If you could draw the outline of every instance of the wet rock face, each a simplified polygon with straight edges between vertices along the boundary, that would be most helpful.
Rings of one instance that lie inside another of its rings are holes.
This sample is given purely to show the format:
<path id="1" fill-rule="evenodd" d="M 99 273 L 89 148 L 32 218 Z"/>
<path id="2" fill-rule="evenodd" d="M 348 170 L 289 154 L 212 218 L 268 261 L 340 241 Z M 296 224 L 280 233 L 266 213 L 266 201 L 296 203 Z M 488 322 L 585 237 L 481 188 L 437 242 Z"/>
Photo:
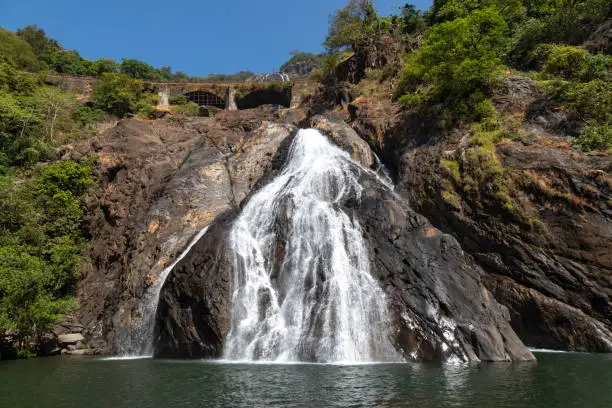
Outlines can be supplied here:
<path id="1" fill-rule="evenodd" d="M 228 254 L 227 233 L 231 227 L 232 212 L 220 217 L 190 252 L 175 268 L 167 280 L 161 293 L 156 319 L 154 353 L 156 357 L 191 358 L 219 358 L 222 353 L 223 342 L 229 330 L 230 325 L 232 264 L 231 258 Z"/>
<path id="2" fill-rule="evenodd" d="M 482 283 L 482 270 L 465 255 L 454 238 L 437 230 L 423 217 L 415 213 L 401 197 L 384 187 L 374 174 L 361 170 L 361 183 L 364 188 L 361 200 L 349 200 L 343 204 L 343 210 L 361 224 L 368 247 L 372 271 L 387 294 L 393 329 L 393 342 L 407 360 L 422 361 L 432 360 L 487 361 L 528 360 L 534 358 L 510 327 L 508 311 L 496 301 Z M 229 327 L 230 317 L 232 267 L 228 239 L 231 223 L 237 213 L 233 212 L 218 219 L 209 231 L 175 269 L 163 288 L 157 317 L 155 355 L 162 357 L 220 357 Z M 352 132 L 336 123 L 333 129 L 329 129 L 333 139 L 340 145 L 350 146 Z M 278 221 L 278 235 L 282 237 L 288 226 L 287 219 L 282 217 Z"/>
<path id="3" fill-rule="evenodd" d="M 361 201 L 354 209 L 356 217 L 361 224 L 369 246 L 372 269 L 378 276 L 389 297 L 391 312 L 395 320 L 396 344 L 407 360 L 422 361 L 433 360 L 490 361 L 529 360 L 534 358 L 512 329 L 508 321 L 508 311 L 496 301 L 482 282 L 483 272 L 462 250 L 457 241 L 450 235 L 444 234 L 433 226 L 423 217 L 417 214 L 396 194 L 382 188 L 372 179 L 362 182 L 366 187 Z"/>
<path id="4" fill-rule="evenodd" d="M 83 266 L 82 279 L 78 288 L 78 297 L 82 306 L 76 316 L 90 345 L 114 352 L 117 343 L 130 341 L 131 328 L 135 320 L 141 318 L 141 300 L 145 292 L 155 281 L 160 272 L 176 258 L 194 235 L 220 215 L 237 207 L 270 166 L 282 140 L 294 131 L 294 126 L 267 122 L 270 113 L 258 110 L 249 112 L 223 113 L 217 118 L 188 119 L 176 126 L 163 121 L 146 122 L 134 120 L 122 121 L 95 139 L 66 148 L 61 152 L 66 159 L 77 159 L 94 154 L 99 157 L 97 171 L 102 186 L 87 198 L 88 218 L 86 226 L 91 236 L 92 248 L 89 255 L 90 261 Z"/>

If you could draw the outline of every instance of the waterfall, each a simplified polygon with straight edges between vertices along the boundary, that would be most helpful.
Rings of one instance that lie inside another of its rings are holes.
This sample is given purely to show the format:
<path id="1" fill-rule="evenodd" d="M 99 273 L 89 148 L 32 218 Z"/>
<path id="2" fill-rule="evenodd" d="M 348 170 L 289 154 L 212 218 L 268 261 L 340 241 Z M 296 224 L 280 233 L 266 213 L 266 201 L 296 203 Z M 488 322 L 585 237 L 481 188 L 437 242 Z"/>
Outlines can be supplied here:
<path id="1" fill-rule="evenodd" d="M 208 230 L 208 226 L 202 229 L 189 243 L 185 249 L 170 266 L 166 267 L 160 274 L 154 284 L 148 288 L 141 303 L 142 307 L 141 309 L 142 313 L 140 320 L 135 322 L 125 336 L 119 336 L 116 343 L 119 356 L 152 356 L 153 352 L 153 340 L 156 314 L 161 290 L 167 278 L 176 265 L 188 254 L 191 249 Z"/>
<path id="2" fill-rule="evenodd" d="M 234 267 L 231 325 L 224 351 L 224 358 L 230 360 L 342 362 L 396 361 L 400 359 L 390 340 L 390 330 L 385 294 L 371 274 L 368 253 L 359 223 L 340 208 L 343 203 L 360 199 L 362 188 L 357 179 L 362 172 L 375 173 L 361 167 L 344 151 L 333 145 L 316 129 L 299 130 L 292 144 L 287 165 L 279 175 L 250 199 L 232 227 L 230 238 Z"/>

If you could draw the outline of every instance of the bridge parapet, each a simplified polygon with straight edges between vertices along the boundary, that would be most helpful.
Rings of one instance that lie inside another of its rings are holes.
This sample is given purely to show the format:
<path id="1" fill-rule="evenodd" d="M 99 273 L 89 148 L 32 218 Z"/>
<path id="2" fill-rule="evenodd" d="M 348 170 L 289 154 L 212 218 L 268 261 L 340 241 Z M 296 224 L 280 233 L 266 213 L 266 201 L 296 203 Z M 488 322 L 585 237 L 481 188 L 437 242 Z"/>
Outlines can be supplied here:
<path id="1" fill-rule="evenodd" d="M 239 101 L 252 93 L 265 91 L 276 92 L 286 95 L 290 101 L 287 107 L 295 108 L 300 106 L 308 95 L 314 94 L 319 84 L 306 78 L 302 78 L 287 82 L 237 82 L 217 83 L 195 82 L 191 83 L 183 82 L 159 82 L 143 81 L 146 89 L 151 92 L 159 94 L 159 104 L 165 106 L 169 105 L 170 97 L 196 92 L 204 92 L 216 96 L 225 106 L 226 110 L 235 110 L 239 108 Z M 47 81 L 64 89 L 80 94 L 85 98 L 89 98 L 94 87 L 101 79 L 97 77 L 72 75 L 66 74 L 49 73 L 45 76 Z"/>

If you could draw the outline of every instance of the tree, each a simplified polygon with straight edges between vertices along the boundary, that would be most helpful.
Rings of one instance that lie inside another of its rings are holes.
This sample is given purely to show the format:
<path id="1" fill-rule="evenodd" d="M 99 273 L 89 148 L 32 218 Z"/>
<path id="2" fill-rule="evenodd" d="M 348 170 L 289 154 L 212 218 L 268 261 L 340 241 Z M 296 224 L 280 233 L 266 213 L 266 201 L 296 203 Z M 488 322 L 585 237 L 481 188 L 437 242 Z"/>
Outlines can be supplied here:
<path id="1" fill-rule="evenodd" d="M 98 106 L 103 109 L 120 117 L 123 117 L 128 114 L 136 112 L 143 101 L 143 82 L 121 73 L 103 73 L 101 82 L 94 88 L 92 96 Z"/>
<path id="2" fill-rule="evenodd" d="M 367 26 L 374 22 L 378 17 L 372 1 L 368 0 L 349 0 L 348 4 L 343 8 L 338 10 L 332 15 L 330 15 L 330 25 L 327 37 L 323 45 L 330 51 L 335 51 L 349 47 L 354 47 L 368 35 Z"/>
<path id="3" fill-rule="evenodd" d="M 90 73 L 91 62 L 81 57 L 76 51 L 60 50 L 50 55 L 48 65 L 49 63 L 50 68 L 56 72 L 77 75 L 86 75 Z"/>
<path id="4" fill-rule="evenodd" d="M 120 68 L 120 72 L 128 75 L 133 78 L 141 79 L 156 80 L 162 80 L 161 76 L 157 70 L 150 65 L 144 62 L 134 59 L 123 59 Z"/>
<path id="5" fill-rule="evenodd" d="M 403 29 L 404 33 L 409 34 L 422 31 L 426 28 L 425 20 L 422 12 L 413 5 L 411 4 L 405 4 L 401 9 L 401 14 L 403 21 Z"/>
<path id="6" fill-rule="evenodd" d="M 40 66 L 32 47 L 25 41 L 15 34 L 7 30 L 0 28 L 0 63 L 4 62 L 17 68 L 29 71 L 38 71 Z"/>
<path id="7" fill-rule="evenodd" d="M 46 62 L 52 54 L 62 49 L 61 45 L 55 40 L 48 37 L 43 29 L 38 28 L 36 25 L 30 25 L 17 30 L 17 35 L 31 46 L 37 58 Z"/>
<path id="8" fill-rule="evenodd" d="M 95 76 L 100 76 L 104 73 L 109 72 L 118 72 L 120 69 L 120 64 L 112 59 L 98 59 L 92 63 L 90 69 L 90 73 Z"/>
<path id="9" fill-rule="evenodd" d="M 424 98 L 452 109 L 460 116 L 470 115 L 478 112 L 477 106 L 485 100 L 501 69 L 501 59 L 507 28 L 505 21 L 493 7 L 472 11 L 465 17 L 452 20 L 434 26 L 422 47 L 412 58 L 404 69 L 400 83 L 400 89 L 407 92 L 402 101 L 410 104 L 422 103 Z M 429 88 L 426 96 L 421 85 Z"/>
<path id="10" fill-rule="evenodd" d="M 41 118 L 42 135 L 43 141 L 50 143 L 55 143 L 58 139 L 57 131 L 70 132 L 74 126 L 73 116 L 77 107 L 77 101 L 73 94 L 61 91 L 58 87 L 45 86 L 38 89 L 34 96 L 33 101 L 34 109 L 37 109 Z"/>

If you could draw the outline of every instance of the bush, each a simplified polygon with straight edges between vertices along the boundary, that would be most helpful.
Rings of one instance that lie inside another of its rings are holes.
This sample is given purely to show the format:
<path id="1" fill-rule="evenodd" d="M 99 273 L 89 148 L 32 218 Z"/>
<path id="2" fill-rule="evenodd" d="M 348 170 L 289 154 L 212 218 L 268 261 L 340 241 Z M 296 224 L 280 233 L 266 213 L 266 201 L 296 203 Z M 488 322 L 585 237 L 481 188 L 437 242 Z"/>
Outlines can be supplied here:
<path id="1" fill-rule="evenodd" d="M 581 72 L 579 76 L 581 80 L 586 82 L 594 80 L 604 80 L 609 81 L 611 80 L 612 64 L 612 56 L 603 54 L 589 55 L 586 64 Z"/>
<path id="2" fill-rule="evenodd" d="M 16 68 L 31 71 L 39 71 L 40 65 L 30 45 L 14 33 L 4 29 L 0 28 L 0 63 L 4 62 Z"/>
<path id="3" fill-rule="evenodd" d="M 91 64 L 90 69 L 90 74 L 96 76 L 100 76 L 107 72 L 118 72 L 120 68 L 120 64 L 115 61 L 111 59 L 98 59 Z"/>
<path id="4" fill-rule="evenodd" d="M 173 96 L 169 98 L 169 104 L 172 105 L 183 105 L 188 103 L 189 102 L 189 98 L 185 95 L 181 95 L 183 94 L 179 95 Z"/>
<path id="5" fill-rule="evenodd" d="M 581 73 L 586 69 L 589 56 L 589 52 L 579 47 L 564 45 L 553 45 L 550 49 L 548 57 L 543 67 L 543 71 L 548 74 L 561 77 L 567 79 L 578 79 Z"/>
<path id="6" fill-rule="evenodd" d="M 127 75 L 118 73 L 103 73 L 101 82 L 95 86 L 92 96 L 97 106 L 106 111 L 120 117 L 124 117 L 128 114 L 137 112 L 142 106 L 142 102 L 144 98 L 144 89 L 142 81 L 131 78 Z"/>
<path id="7" fill-rule="evenodd" d="M 3 232 L 0 236 L 0 331 L 10 329 L 18 331 L 20 339 L 28 343 L 28 337 L 32 334 L 36 336 L 51 328 L 60 316 L 76 308 L 76 302 L 73 298 L 80 263 L 86 244 L 81 231 L 81 226 L 83 215 L 82 198 L 86 191 L 94 185 L 91 163 L 81 164 L 67 161 L 48 166 L 40 166 L 27 177 L 14 182 L 8 177 L 0 178 L 0 228 Z"/>
<path id="8" fill-rule="evenodd" d="M 189 102 L 184 104 L 175 106 L 172 108 L 172 112 L 175 113 L 182 114 L 188 116 L 198 116 L 199 112 L 199 106 L 194 102 Z"/>
<path id="9" fill-rule="evenodd" d="M 573 145 L 576 148 L 585 152 L 589 152 L 598 150 L 601 151 L 608 151 L 612 149 L 612 124 L 608 123 L 601 124 L 591 123 L 586 126 L 582 134 L 574 140 Z"/>
<path id="10" fill-rule="evenodd" d="M 479 119 L 484 114 L 490 114 L 490 105 L 485 101 L 501 70 L 501 57 L 507 28 L 505 22 L 493 7 L 474 11 L 466 17 L 460 18 L 434 26 L 420 50 L 410 58 L 402 73 L 396 93 L 403 96 L 399 100 L 412 106 L 419 104 L 438 105 L 451 116 L 456 118 Z"/>
<path id="11" fill-rule="evenodd" d="M 612 122 L 612 83 L 608 81 L 599 80 L 595 80 L 586 83 L 582 83 L 565 81 L 551 81 L 545 84 L 544 88 L 550 93 L 562 102 L 566 104 L 567 110 L 577 119 L 585 121 L 595 121 L 601 123 Z"/>
<path id="12" fill-rule="evenodd" d="M 83 58 L 75 51 L 63 50 L 59 50 L 49 56 L 48 63 L 50 69 L 57 72 L 75 75 L 89 75 L 91 71 L 91 62 Z"/>

